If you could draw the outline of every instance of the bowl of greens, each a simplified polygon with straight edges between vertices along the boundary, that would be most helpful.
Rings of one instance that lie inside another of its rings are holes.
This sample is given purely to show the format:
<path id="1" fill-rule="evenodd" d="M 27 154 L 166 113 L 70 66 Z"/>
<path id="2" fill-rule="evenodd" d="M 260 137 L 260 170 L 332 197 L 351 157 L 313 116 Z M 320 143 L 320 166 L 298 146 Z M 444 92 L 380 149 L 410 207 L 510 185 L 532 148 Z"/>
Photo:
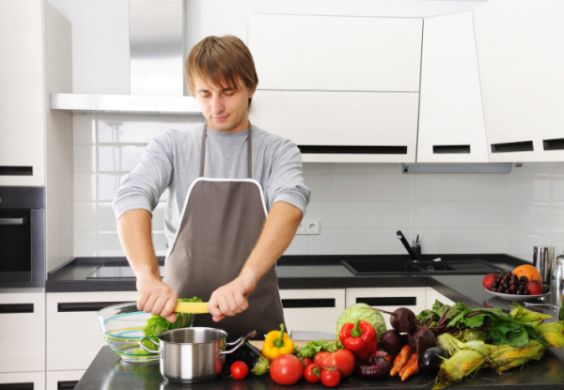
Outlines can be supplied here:
<path id="1" fill-rule="evenodd" d="M 151 352 L 140 347 L 139 343 L 143 340 L 143 344 L 150 350 L 154 350 L 156 346 L 144 337 L 157 341 L 160 334 L 170 329 L 183 328 L 192 326 L 194 318 L 192 314 L 177 313 L 177 318 L 174 323 L 168 322 L 165 318 L 140 311 L 134 302 L 126 303 L 108 306 L 98 311 L 98 319 L 104 339 L 110 348 L 123 360 L 129 362 L 150 362 L 159 360 L 159 351 Z M 195 298 L 186 298 L 177 300 L 180 301 L 197 302 L 202 300 Z"/>

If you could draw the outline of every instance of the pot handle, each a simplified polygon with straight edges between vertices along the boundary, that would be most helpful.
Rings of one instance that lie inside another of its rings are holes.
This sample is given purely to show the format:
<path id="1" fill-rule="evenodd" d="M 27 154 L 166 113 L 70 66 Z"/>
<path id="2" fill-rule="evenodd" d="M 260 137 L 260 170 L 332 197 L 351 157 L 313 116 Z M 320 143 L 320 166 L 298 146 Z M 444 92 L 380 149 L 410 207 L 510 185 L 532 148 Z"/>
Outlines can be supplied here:
<path id="1" fill-rule="evenodd" d="M 245 343 L 247 339 L 256 335 L 256 330 L 252 330 L 252 331 L 247 334 L 247 335 L 243 336 L 232 342 L 228 343 L 226 343 L 226 345 L 231 346 L 233 346 L 233 348 L 229 350 L 222 351 L 218 352 L 222 355 L 230 354 L 238 349 Z"/>
<path id="2" fill-rule="evenodd" d="M 158 348 L 157 350 L 152 350 L 146 347 L 143 343 L 144 340 L 148 340 L 149 341 L 153 344 L 158 347 L 160 346 L 160 343 L 155 341 L 149 337 L 145 336 L 138 342 L 139 347 L 146 351 L 146 352 L 153 353 L 157 353 L 159 352 Z"/>

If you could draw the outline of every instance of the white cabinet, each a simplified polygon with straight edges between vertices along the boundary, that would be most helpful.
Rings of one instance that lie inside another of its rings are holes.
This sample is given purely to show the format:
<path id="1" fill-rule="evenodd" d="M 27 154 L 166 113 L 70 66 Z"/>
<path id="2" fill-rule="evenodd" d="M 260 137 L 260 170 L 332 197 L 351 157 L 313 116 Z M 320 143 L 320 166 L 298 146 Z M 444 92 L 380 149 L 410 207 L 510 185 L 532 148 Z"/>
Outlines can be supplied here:
<path id="1" fill-rule="evenodd" d="M 488 155 L 477 63 L 472 13 L 465 13 L 425 18 L 424 23 L 421 81 L 420 113 L 417 146 L 417 162 L 488 162 Z"/>
<path id="2" fill-rule="evenodd" d="M 426 308 L 426 287 L 384 287 L 382 288 L 350 288 L 346 289 L 346 307 L 350 306 L 356 303 L 366 303 L 371 306 L 391 312 L 397 308 L 404 307 L 411 309 L 416 314 Z M 390 328 L 389 314 L 383 313 L 387 328 Z"/>
<path id="3" fill-rule="evenodd" d="M 289 331 L 320 331 L 335 334 L 337 320 L 339 316 L 345 308 L 345 289 L 285 289 L 280 291 L 284 312 L 285 321 Z"/>
<path id="4" fill-rule="evenodd" d="M 47 370 L 85 370 L 90 364 L 100 349 L 105 344 L 97 317 L 97 311 L 106 306 L 117 303 L 135 301 L 137 297 L 137 291 L 125 291 L 121 292 L 95 292 L 61 293 L 48 293 L 46 306 L 47 316 Z"/>
<path id="5" fill-rule="evenodd" d="M 426 287 L 426 309 L 430 309 L 436 300 L 440 301 L 441 303 L 449 305 L 453 305 L 456 303 L 440 293 L 436 290 L 430 287 Z"/>
<path id="6" fill-rule="evenodd" d="M 81 378 L 86 370 L 73 370 L 71 371 L 51 371 L 47 372 L 46 377 L 46 390 L 52 390 L 73 389 L 76 384 Z"/>
<path id="7" fill-rule="evenodd" d="M 0 388 L 5 389 L 37 390 L 45 390 L 45 371 L 39 372 L 33 372 L 11 373 L 0 373 Z"/>
<path id="8" fill-rule="evenodd" d="M 564 41 L 564 25 L 561 20 L 564 13 L 564 2 L 557 0 L 490 0 L 474 10 L 474 18 L 484 110 L 491 161 L 555 161 L 564 159 L 564 75 L 564 52 L 561 48 Z"/>
<path id="9" fill-rule="evenodd" d="M 0 352 L 0 373 L 16 372 L 45 371 L 45 294 L 41 292 L 1 292 L 0 297 Z"/>

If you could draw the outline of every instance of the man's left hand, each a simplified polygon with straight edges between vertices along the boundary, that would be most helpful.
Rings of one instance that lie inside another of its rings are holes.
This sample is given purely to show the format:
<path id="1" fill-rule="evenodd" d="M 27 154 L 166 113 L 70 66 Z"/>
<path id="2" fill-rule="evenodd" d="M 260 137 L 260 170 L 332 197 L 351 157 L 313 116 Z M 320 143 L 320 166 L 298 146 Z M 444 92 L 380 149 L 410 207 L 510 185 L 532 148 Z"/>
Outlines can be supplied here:
<path id="1" fill-rule="evenodd" d="M 247 297 L 254 289 L 256 285 L 256 280 L 252 272 L 244 269 L 239 276 L 230 282 L 220 287 L 213 292 L 208 303 L 208 308 L 212 317 L 213 321 L 218 322 L 222 320 L 226 317 L 232 317 L 245 311 L 248 307 L 248 302 Z"/>

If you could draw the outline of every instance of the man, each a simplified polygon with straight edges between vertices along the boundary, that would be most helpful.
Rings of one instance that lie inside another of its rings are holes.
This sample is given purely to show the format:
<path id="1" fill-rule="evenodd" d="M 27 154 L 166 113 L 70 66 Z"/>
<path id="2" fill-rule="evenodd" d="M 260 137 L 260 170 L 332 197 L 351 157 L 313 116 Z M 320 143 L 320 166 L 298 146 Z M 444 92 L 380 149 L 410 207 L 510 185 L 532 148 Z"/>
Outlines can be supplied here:
<path id="1" fill-rule="evenodd" d="M 194 46 L 186 61 L 186 74 L 190 91 L 200 105 L 206 123 L 184 131 L 170 131 L 152 140 L 145 150 L 137 166 L 124 179 L 115 197 L 114 209 L 118 219 L 118 230 L 122 246 L 137 278 L 138 306 L 141 310 L 161 315 L 172 322 L 177 298 L 196 296 L 209 301 L 208 306 L 211 315 L 196 315 L 195 325 L 220 327 L 226 330 L 232 339 L 256 329 L 259 335 L 279 326 L 283 317 L 274 265 L 292 241 L 309 199 L 309 189 L 304 185 L 301 158 L 298 148 L 288 140 L 268 133 L 249 123 L 248 112 L 258 81 L 251 53 L 242 41 L 232 36 L 205 38 Z M 164 281 L 160 277 L 151 237 L 151 211 L 155 208 L 162 193 L 168 187 L 169 196 L 165 217 L 165 228 L 169 249 L 165 262 Z M 266 204 L 271 208 L 266 216 Z"/>

